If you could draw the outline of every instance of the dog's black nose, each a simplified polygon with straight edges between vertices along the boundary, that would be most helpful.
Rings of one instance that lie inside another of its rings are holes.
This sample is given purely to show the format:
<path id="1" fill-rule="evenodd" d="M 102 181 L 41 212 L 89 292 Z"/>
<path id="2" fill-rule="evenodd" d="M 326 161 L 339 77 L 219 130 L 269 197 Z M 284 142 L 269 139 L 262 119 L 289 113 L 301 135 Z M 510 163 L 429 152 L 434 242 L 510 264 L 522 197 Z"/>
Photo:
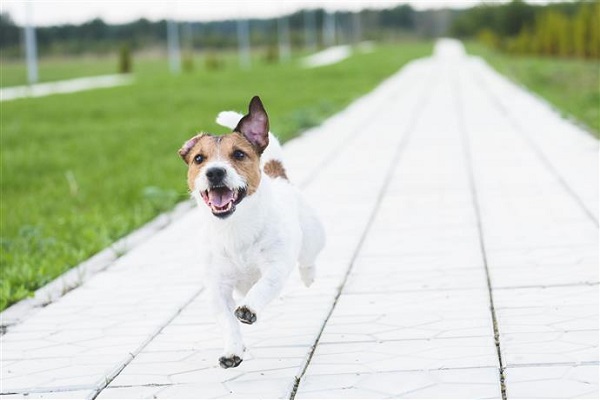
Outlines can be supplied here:
<path id="1" fill-rule="evenodd" d="M 208 169 L 206 172 L 206 176 L 208 180 L 211 184 L 217 184 L 221 183 L 226 174 L 226 170 L 224 168 L 215 167 Z"/>

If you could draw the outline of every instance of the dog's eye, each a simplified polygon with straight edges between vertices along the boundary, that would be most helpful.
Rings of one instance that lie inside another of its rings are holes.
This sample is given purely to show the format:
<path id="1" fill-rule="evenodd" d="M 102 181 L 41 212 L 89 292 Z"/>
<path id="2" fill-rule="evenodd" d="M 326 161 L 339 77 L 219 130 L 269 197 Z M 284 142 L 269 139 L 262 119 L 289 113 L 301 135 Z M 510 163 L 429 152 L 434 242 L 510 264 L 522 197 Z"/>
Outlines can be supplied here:
<path id="1" fill-rule="evenodd" d="M 199 164 L 203 162 L 204 160 L 204 156 L 200 154 L 199 154 L 194 157 L 194 162 L 197 164 Z"/>
<path id="2" fill-rule="evenodd" d="M 247 155 L 243 152 L 239 150 L 235 150 L 233 153 L 233 157 L 238 160 L 241 160 L 245 158 L 246 156 Z"/>

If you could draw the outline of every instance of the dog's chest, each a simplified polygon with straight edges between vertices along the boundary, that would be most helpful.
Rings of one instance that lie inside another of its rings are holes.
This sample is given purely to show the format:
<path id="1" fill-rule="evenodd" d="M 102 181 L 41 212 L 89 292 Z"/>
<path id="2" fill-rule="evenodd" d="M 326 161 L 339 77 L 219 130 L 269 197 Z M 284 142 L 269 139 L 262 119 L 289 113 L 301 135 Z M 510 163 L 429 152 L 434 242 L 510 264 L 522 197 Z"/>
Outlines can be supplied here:
<path id="1" fill-rule="evenodd" d="M 213 254 L 222 266 L 230 270 L 228 272 L 237 275 L 254 274 L 256 270 L 260 269 L 261 265 L 265 263 L 267 256 L 271 250 L 273 240 L 262 230 L 258 232 L 244 232 L 244 234 L 239 234 L 242 232 L 231 232 L 212 242 Z"/>

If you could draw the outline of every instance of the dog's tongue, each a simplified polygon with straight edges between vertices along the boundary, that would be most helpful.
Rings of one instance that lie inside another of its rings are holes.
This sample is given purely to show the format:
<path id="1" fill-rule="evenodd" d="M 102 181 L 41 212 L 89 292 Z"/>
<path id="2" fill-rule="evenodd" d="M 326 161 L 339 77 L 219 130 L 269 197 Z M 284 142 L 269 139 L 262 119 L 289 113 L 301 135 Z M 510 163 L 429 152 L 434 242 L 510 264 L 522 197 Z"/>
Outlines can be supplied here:
<path id="1" fill-rule="evenodd" d="M 226 188 L 217 188 L 209 190 L 208 194 L 210 203 L 214 206 L 219 207 L 223 207 L 228 203 L 233 200 L 233 191 Z"/>

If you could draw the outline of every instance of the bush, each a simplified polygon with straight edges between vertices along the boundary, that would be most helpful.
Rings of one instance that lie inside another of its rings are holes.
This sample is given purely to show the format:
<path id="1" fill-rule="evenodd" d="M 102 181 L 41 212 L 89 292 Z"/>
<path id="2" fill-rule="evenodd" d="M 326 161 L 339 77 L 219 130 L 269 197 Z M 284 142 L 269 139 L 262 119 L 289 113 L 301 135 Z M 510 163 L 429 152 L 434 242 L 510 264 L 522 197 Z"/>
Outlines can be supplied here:
<path id="1" fill-rule="evenodd" d="M 132 72 L 132 58 L 131 53 L 130 46 L 126 44 L 121 46 L 119 53 L 119 59 L 118 72 L 124 74 Z"/>
<path id="2" fill-rule="evenodd" d="M 267 49 L 266 53 L 264 57 L 265 62 L 269 64 L 276 63 L 279 61 L 279 54 L 278 47 L 274 45 L 270 45 Z"/>
<path id="3" fill-rule="evenodd" d="M 183 54 L 182 59 L 182 68 L 184 72 L 192 72 L 194 69 L 194 58 L 193 53 L 188 51 Z"/>
<path id="4" fill-rule="evenodd" d="M 588 2 L 559 3 L 542 6 L 527 4 L 520 0 L 514 0 L 510 3 L 501 5 L 483 4 L 466 11 L 457 17 L 453 24 L 451 31 L 458 36 L 476 36 L 481 43 L 492 48 L 501 49 L 517 54 L 534 54 L 565 57 L 600 58 L 600 1 Z"/>
<path id="5" fill-rule="evenodd" d="M 211 52 L 206 54 L 205 61 L 205 65 L 208 70 L 216 70 L 221 69 L 224 67 L 224 63 L 219 57 L 216 53 Z"/>
<path id="6" fill-rule="evenodd" d="M 498 49 L 501 47 L 501 41 L 499 37 L 490 29 L 487 28 L 480 31 L 477 36 L 477 40 L 486 46 L 491 48 Z"/>

